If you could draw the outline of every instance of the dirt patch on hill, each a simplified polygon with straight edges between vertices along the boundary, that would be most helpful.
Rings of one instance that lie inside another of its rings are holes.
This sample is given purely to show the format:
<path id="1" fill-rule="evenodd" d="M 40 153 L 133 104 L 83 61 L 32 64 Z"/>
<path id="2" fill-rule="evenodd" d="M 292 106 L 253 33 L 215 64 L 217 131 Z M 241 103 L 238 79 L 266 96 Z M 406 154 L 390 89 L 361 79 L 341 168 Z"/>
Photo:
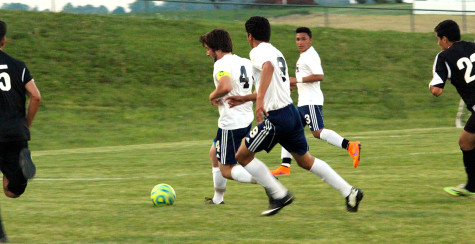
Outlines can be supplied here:
<path id="1" fill-rule="evenodd" d="M 392 30 L 406 32 L 432 32 L 434 27 L 441 21 L 448 19 L 452 19 L 458 23 L 463 33 L 475 33 L 475 16 L 466 16 L 464 19 L 463 16 L 443 15 L 401 15 L 397 16 L 377 15 L 350 15 L 330 14 L 326 16 L 322 14 L 309 14 L 307 15 L 292 15 L 274 18 L 269 18 L 270 22 L 274 24 L 283 24 L 297 26 L 320 27 L 325 26 L 337 28 L 359 29 L 368 30 Z"/>

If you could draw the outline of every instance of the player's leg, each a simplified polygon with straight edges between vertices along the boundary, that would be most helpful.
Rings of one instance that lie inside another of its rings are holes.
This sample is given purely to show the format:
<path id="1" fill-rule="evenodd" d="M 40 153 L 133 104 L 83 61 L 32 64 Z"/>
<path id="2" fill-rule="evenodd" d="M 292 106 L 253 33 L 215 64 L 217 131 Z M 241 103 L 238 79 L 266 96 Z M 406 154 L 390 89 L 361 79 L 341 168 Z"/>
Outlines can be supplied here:
<path id="1" fill-rule="evenodd" d="M 290 170 L 292 155 L 283 147 L 282 146 L 281 153 L 281 157 L 282 161 L 281 166 L 279 166 L 276 170 L 272 170 L 271 173 L 274 175 L 288 175 L 290 174 Z"/>
<path id="2" fill-rule="evenodd" d="M 358 141 L 351 142 L 334 131 L 329 129 L 325 128 L 324 123 L 324 119 L 321 105 L 309 105 L 307 106 L 302 106 L 298 108 L 301 115 L 306 123 L 310 129 L 314 137 L 325 141 L 331 145 L 344 149 L 348 151 L 353 160 L 353 165 L 355 168 L 358 166 L 360 158 L 361 143 Z"/>
<path id="3" fill-rule="evenodd" d="M 255 157 L 256 152 L 263 150 L 271 151 L 276 142 L 273 140 L 275 135 L 275 128 L 267 119 L 257 126 L 247 135 L 245 140 L 241 144 L 236 155 L 237 160 L 252 176 L 261 186 L 263 186 L 269 198 L 269 209 L 261 213 L 264 216 L 268 216 L 276 214 L 281 209 L 293 201 L 293 197 L 289 192 L 270 172 L 266 165 L 261 161 Z"/>
<path id="4" fill-rule="evenodd" d="M 467 175 L 467 181 L 466 185 L 462 184 L 456 187 L 447 187 L 443 189 L 450 194 L 456 196 L 464 196 L 475 197 L 475 115 L 472 114 L 468 120 L 460 136 L 459 141 L 459 145 L 461 149 L 463 156 L 463 162 L 465 167 L 465 171 Z"/>
<path id="5" fill-rule="evenodd" d="M 216 156 L 217 155 L 216 150 L 214 143 L 213 143 L 210 149 L 209 153 L 209 157 L 212 164 L 212 170 L 214 189 L 215 190 L 213 198 L 205 197 L 205 203 L 208 204 L 224 204 L 223 197 L 224 199 L 224 194 L 226 190 L 226 184 L 227 180 L 222 175 L 219 167 L 219 163 Z"/>
<path id="6" fill-rule="evenodd" d="M 28 147 L 27 141 L 18 141 L 20 142 L 15 142 L 3 143 L 4 151 L 2 164 L 1 169 L 3 173 L 3 182 L 4 194 L 8 197 L 13 198 L 17 198 L 21 196 L 24 192 L 27 186 L 27 180 L 23 174 L 22 169 L 20 166 L 21 150 Z"/>
<path id="7" fill-rule="evenodd" d="M 303 155 L 299 155 L 298 153 L 292 153 L 299 166 L 305 169 L 318 176 L 325 182 L 340 192 L 345 199 L 347 207 L 347 211 L 352 212 L 357 212 L 359 204 L 363 197 L 363 192 L 359 189 L 352 186 L 348 183 L 335 171 L 325 162 L 319 159 L 314 157 L 307 152 Z"/>
<path id="8" fill-rule="evenodd" d="M 220 151 L 216 154 L 220 156 L 220 160 L 219 166 L 222 174 L 225 178 L 237 181 L 243 183 L 257 183 L 252 177 L 249 172 L 244 169 L 241 165 L 237 163 L 235 156 L 239 148 L 243 138 L 248 134 L 251 128 L 251 124 L 248 127 L 240 129 L 232 130 L 222 130 L 221 136 L 219 140 L 221 144 Z"/>

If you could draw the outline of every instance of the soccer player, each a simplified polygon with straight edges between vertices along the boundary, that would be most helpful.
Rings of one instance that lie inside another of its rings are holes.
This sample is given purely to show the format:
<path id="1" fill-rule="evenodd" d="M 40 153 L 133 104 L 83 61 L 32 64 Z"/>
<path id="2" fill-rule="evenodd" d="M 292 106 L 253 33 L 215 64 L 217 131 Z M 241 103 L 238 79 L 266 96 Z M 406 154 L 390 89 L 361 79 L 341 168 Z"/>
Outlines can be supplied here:
<path id="1" fill-rule="evenodd" d="M 320 83 L 324 78 L 324 73 L 321 64 L 320 57 L 312 45 L 312 33 L 310 29 L 306 27 L 300 27 L 296 29 L 296 43 L 297 47 L 300 52 L 300 56 L 296 65 L 296 77 L 290 77 L 290 84 L 291 88 L 297 86 L 299 95 L 298 102 L 298 109 L 303 120 L 308 126 L 315 138 L 321 139 L 334 146 L 347 150 L 353 159 L 353 165 L 355 168 L 359 165 L 361 144 L 359 141 L 351 142 L 344 138 L 334 131 L 324 127 L 322 108 L 324 100 L 323 94 L 320 88 Z M 282 148 L 281 156 L 282 160 L 281 166 L 271 172 L 275 175 L 286 175 L 290 174 L 291 154 L 284 148 Z"/>
<path id="2" fill-rule="evenodd" d="M 215 61 L 214 65 L 213 78 L 216 89 L 210 93 L 209 98 L 211 104 L 218 107 L 220 116 L 218 122 L 218 128 L 216 137 L 210 149 L 209 157 L 212 163 L 212 169 L 215 192 L 213 198 L 205 198 L 205 203 L 212 204 L 224 204 L 223 198 L 226 187 L 226 179 L 230 179 L 245 183 L 256 183 L 248 172 L 240 165 L 236 162 L 235 155 L 243 138 L 250 130 L 254 117 L 252 109 L 252 102 L 248 102 L 240 106 L 230 108 L 229 104 L 222 102 L 229 96 L 235 95 L 244 96 L 252 94 L 253 81 L 250 75 L 252 70 L 252 66 L 249 60 L 232 54 L 233 47 L 231 38 L 228 32 L 223 29 L 215 29 L 205 34 L 200 36 L 200 41 L 206 50 L 206 54 Z"/>
<path id="3" fill-rule="evenodd" d="M 6 41 L 6 37 L 7 27 L 5 22 L 0 21 L 0 124 L 0 168 L 3 174 L 3 188 L 6 196 L 12 198 L 19 198 L 24 192 L 27 185 L 27 181 L 34 176 L 36 169 L 32 161 L 28 145 L 30 138 L 29 128 L 33 121 L 39 107 L 41 96 L 29 71 L 24 63 L 10 56 L 3 51 Z M 6 242 L 6 237 L 0 222 L 0 242 Z M 27 113 L 25 108 L 26 98 L 26 94 L 29 98 L 29 103 Z"/>
<path id="4" fill-rule="evenodd" d="M 269 43 L 271 34 L 270 24 L 266 18 L 255 15 L 246 21 L 245 26 L 249 43 L 251 47 L 250 58 L 253 66 L 260 71 L 260 80 L 255 82 L 257 90 L 255 111 L 258 124 L 247 134 L 236 155 L 237 160 L 252 176 L 257 182 L 264 187 L 269 199 L 269 208 L 262 212 L 262 216 L 272 216 L 294 200 L 293 196 L 270 172 L 266 165 L 255 157 L 256 153 L 263 150 L 269 152 L 278 142 L 291 153 L 301 167 L 317 175 L 330 185 L 341 192 L 346 199 L 347 211 L 356 212 L 363 195 L 362 191 L 350 185 L 342 178 L 325 162 L 316 158 L 309 154 L 307 141 L 305 137 L 303 125 L 298 111 L 292 103 L 287 65 L 284 57 L 281 52 Z M 232 98 L 227 100 L 234 102 Z"/>
<path id="5" fill-rule="evenodd" d="M 438 44 L 442 51 L 436 56 L 433 68 L 433 78 L 429 84 L 430 92 L 437 97 L 441 95 L 447 80 L 450 79 L 452 83 L 472 114 L 466 123 L 459 139 L 459 145 L 463 155 L 463 161 L 468 180 L 466 184 L 463 184 L 456 187 L 447 187 L 443 189 L 449 194 L 455 196 L 475 197 L 475 118 L 474 114 L 475 106 L 475 75 L 473 69 L 475 61 L 475 43 L 462 41 L 458 24 L 452 20 L 444 20 L 437 25 L 434 29 Z"/>

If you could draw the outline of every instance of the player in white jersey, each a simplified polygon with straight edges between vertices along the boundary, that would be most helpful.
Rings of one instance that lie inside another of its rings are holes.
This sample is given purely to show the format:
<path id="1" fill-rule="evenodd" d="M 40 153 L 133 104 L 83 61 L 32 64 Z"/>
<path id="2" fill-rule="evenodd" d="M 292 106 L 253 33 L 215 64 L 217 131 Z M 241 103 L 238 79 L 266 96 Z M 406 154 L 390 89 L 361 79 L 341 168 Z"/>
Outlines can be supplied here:
<path id="1" fill-rule="evenodd" d="M 353 166 L 356 168 L 359 162 L 361 145 L 360 141 L 351 142 L 344 138 L 334 131 L 324 127 L 324 123 L 322 109 L 324 101 L 324 97 L 319 83 L 323 81 L 324 75 L 320 58 L 318 54 L 312 45 L 312 33 L 310 29 L 306 27 L 300 27 L 296 29 L 296 45 L 300 52 L 300 56 L 297 62 L 296 69 L 296 77 L 290 77 L 290 82 L 291 88 L 297 86 L 299 95 L 298 100 L 298 108 L 303 120 L 308 126 L 314 137 L 326 141 L 330 144 L 347 150 L 353 159 Z M 291 154 L 283 147 L 281 155 L 282 161 L 281 166 L 271 172 L 275 175 L 286 175 L 290 174 Z"/>
<path id="2" fill-rule="evenodd" d="M 252 102 L 248 102 L 240 106 L 231 108 L 228 104 L 223 102 L 226 97 L 233 95 L 243 96 L 252 94 L 253 81 L 249 75 L 252 68 L 250 60 L 232 54 L 232 41 L 228 32 L 223 29 L 215 29 L 199 37 L 200 41 L 206 50 L 206 54 L 215 61 L 214 65 L 213 78 L 216 88 L 209 96 L 209 100 L 213 105 L 218 106 L 220 116 L 218 122 L 218 128 L 217 135 L 210 149 L 210 159 L 212 163 L 213 178 L 215 193 L 213 198 L 205 198 L 207 204 L 224 204 L 223 198 L 226 187 L 226 179 L 231 179 L 245 183 L 256 183 L 251 176 L 242 166 L 237 164 L 235 154 L 243 138 L 250 130 L 253 119 Z"/>
<path id="3" fill-rule="evenodd" d="M 283 54 L 270 44 L 270 24 L 265 17 L 255 16 L 248 19 L 245 25 L 249 44 L 253 48 L 250 53 L 250 58 L 253 66 L 260 71 L 260 79 L 256 84 L 257 91 L 256 100 L 256 116 L 258 124 L 245 138 L 236 155 L 237 160 L 252 176 L 257 182 L 264 187 L 269 198 L 269 209 L 261 213 L 264 217 L 275 214 L 294 200 L 293 196 L 270 172 L 266 165 L 261 161 L 254 157 L 257 152 L 264 150 L 268 152 L 278 143 L 289 151 L 301 167 L 319 176 L 326 182 L 341 192 L 346 199 L 347 211 L 356 212 L 363 195 L 362 191 L 351 186 L 342 178 L 326 163 L 309 154 L 308 147 L 299 113 L 293 104 L 290 95 L 290 86 L 287 65 Z M 227 101 L 236 105 L 234 98 L 229 97 Z"/>

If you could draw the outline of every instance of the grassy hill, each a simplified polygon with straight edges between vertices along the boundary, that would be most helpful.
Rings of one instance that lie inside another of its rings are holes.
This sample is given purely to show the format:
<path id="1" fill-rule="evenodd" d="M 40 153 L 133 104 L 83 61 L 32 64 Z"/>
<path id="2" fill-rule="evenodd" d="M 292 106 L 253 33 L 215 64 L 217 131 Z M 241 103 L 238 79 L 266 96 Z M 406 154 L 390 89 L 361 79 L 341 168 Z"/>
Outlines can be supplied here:
<path id="1" fill-rule="evenodd" d="M 208 104 L 207 98 L 214 85 L 211 79 L 213 63 L 206 55 L 198 40 L 200 35 L 214 28 L 225 28 L 229 30 L 234 42 L 236 54 L 247 57 L 250 50 L 242 22 L 204 21 L 189 20 L 177 21 L 131 16 L 104 16 L 0 11 L 1 19 L 7 22 L 9 28 L 6 52 L 25 61 L 34 76 L 43 97 L 42 105 L 32 129 L 33 140 L 31 144 L 34 149 L 48 149 L 208 139 L 214 138 L 218 114 L 216 109 Z M 453 87 L 448 88 L 445 95 L 435 100 L 428 91 L 427 84 L 430 79 L 433 60 L 439 49 L 432 33 L 422 33 L 376 32 L 323 28 L 314 29 L 314 44 L 322 59 L 325 76 L 322 86 L 325 97 L 325 121 L 327 127 L 341 132 L 350 131 L 365 131 L 423 127 L 452 126 L 458 100 Z M 292 75 L 298 55 L 294 40 L 294 26 L 273 26 L 271 42 L 285 54 Z M 295 102 L 297 93 L 293 92 Z"/>

